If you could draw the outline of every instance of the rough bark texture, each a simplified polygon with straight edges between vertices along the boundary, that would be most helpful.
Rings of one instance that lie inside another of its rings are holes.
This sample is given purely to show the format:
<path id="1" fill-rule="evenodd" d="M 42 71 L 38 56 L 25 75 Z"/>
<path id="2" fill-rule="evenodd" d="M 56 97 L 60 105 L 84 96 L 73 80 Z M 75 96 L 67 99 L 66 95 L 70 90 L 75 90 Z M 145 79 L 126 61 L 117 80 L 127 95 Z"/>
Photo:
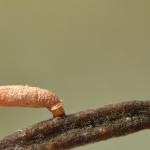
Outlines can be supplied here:
<path id="1" fill-rule="evenodd" d="M 62 117 L 58 117 L 45 121 L 36 124 L 29 128 L 24 129 L 6 137 L 0 141 L 0 149 L 2 150 L 6 149 L 7 150 L 64 150 L 70 149 L 79 146 L 91 143 L 108 139 L 113 137 L 117 137 L 125 135 L 136 132 L 143 129 L 150 129 L 150 101 L 131 101 L 129 102 L 125 102 L 117 104 L 108 105 L 101 108 L 88 110 L 86 111 L 80 112 Z"/>

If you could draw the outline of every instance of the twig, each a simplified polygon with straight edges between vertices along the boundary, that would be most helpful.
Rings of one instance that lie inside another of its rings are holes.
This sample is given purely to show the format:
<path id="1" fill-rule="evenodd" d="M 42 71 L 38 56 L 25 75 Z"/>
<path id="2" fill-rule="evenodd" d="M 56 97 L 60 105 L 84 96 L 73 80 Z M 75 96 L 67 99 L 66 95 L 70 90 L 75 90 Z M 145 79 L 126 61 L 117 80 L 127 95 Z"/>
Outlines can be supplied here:
<path id="1" fill-rule="evenodd" d="M 117 104 L 108 105 L 104 107 L 85 111 L 76 113 L 65 117 L 58 117 L 45 121 L 39 123 L 29 128 L 24 129 L 6 137 L 0 141 L 0 149 L 3 150 L 5 149 L 10 150 L 42 150 L 40 149 L 47 150 L 65 150 L 86 144 L 104 140 L 114 137 L 118 137 L 139 131 L 143 129 L 150 129 L 150 101 L 132 101 L 130 102 L 125 102 Z"/>

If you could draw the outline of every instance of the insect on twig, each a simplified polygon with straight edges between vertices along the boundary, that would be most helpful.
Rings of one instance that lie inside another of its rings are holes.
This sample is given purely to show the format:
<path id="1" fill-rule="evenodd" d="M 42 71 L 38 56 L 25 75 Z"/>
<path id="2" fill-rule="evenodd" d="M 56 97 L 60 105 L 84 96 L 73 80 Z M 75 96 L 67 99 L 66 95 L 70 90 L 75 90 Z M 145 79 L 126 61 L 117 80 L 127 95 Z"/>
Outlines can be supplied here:
<path id="1" fill-rule="evenodd" d="M 51 111 L 54 117 L 61 116 L 65 116 L 65 113 L 64 108 L 62 102 L 58 96 L 57 96 L 52 92 L 48 90 L 39 88 L 37 87 L 33 87 L 17 85 L 18 86 L 0 86 L 0 106 L 10 106 L 23 107 L 27 107 L 42 108 L 40 107 L 46 108 L 50 111 Z"/>

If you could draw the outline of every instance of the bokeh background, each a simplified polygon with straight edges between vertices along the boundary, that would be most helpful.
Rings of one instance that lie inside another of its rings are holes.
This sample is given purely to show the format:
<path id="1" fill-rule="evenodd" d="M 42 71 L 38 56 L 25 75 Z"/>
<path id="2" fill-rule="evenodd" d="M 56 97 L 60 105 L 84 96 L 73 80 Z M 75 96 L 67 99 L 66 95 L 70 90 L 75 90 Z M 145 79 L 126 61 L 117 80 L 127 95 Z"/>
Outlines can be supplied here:
<path id="1" fill-rule="evenodd" d="M 17 0 L 0 0 L 0 85 L 15 85 L 17 84 L 35 86 L 50 89 L 59 95 L 63 100 L 67 114 L 72 113 L 91 108 L 99 107 L 111 103 L 116 103 L 122 101 L 150 99 L 150 8 L 150 0 L 57 0 L 43 0 L 27 0 L 23 1 Z M 46 109 L 16 108 L 0 107 L 0 138 L 20 129 L 31 125 L 39 121 L 51 118 L 52 116 Z M 146 130 L 125 137 L 113 139 L 77 148 L 79 150 L 88 150 L 92 149 L 97 150 L 101 149 L 106 150 L 113 150 L 117 149 L 126 150 L 134 149 L 139 150 L 149 150 L 149 146 L 150 132 Z"/>

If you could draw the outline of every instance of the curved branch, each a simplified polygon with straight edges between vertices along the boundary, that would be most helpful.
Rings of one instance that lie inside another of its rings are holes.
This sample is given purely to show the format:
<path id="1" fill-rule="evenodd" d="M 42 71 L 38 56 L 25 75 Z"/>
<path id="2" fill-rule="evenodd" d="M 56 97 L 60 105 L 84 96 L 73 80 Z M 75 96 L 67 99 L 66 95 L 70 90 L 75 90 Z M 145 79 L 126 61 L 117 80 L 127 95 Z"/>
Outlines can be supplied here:
<path id="1" fill-rule="evenodd" d="M 91 143 L 108 139 L 113 137 L 117 137 L 125 135 L 139 131 L 143 129 L 150 129 L 150 101 L 131 101 L 129 102 L 125 102 L 117 104 L 108 105 L 101 108 L 88 110 L 86 111 L 80 112 L 62 117 L 58 117 L 45 121 L 36 124 L 29 128 L 24 129 L 6 137 L 0 141 L 0 149 L 5 150 L 3 149 L 28 150 L 37 150 L 41 149 L 50 150 L 66 150 L 75 147 Z"/>

